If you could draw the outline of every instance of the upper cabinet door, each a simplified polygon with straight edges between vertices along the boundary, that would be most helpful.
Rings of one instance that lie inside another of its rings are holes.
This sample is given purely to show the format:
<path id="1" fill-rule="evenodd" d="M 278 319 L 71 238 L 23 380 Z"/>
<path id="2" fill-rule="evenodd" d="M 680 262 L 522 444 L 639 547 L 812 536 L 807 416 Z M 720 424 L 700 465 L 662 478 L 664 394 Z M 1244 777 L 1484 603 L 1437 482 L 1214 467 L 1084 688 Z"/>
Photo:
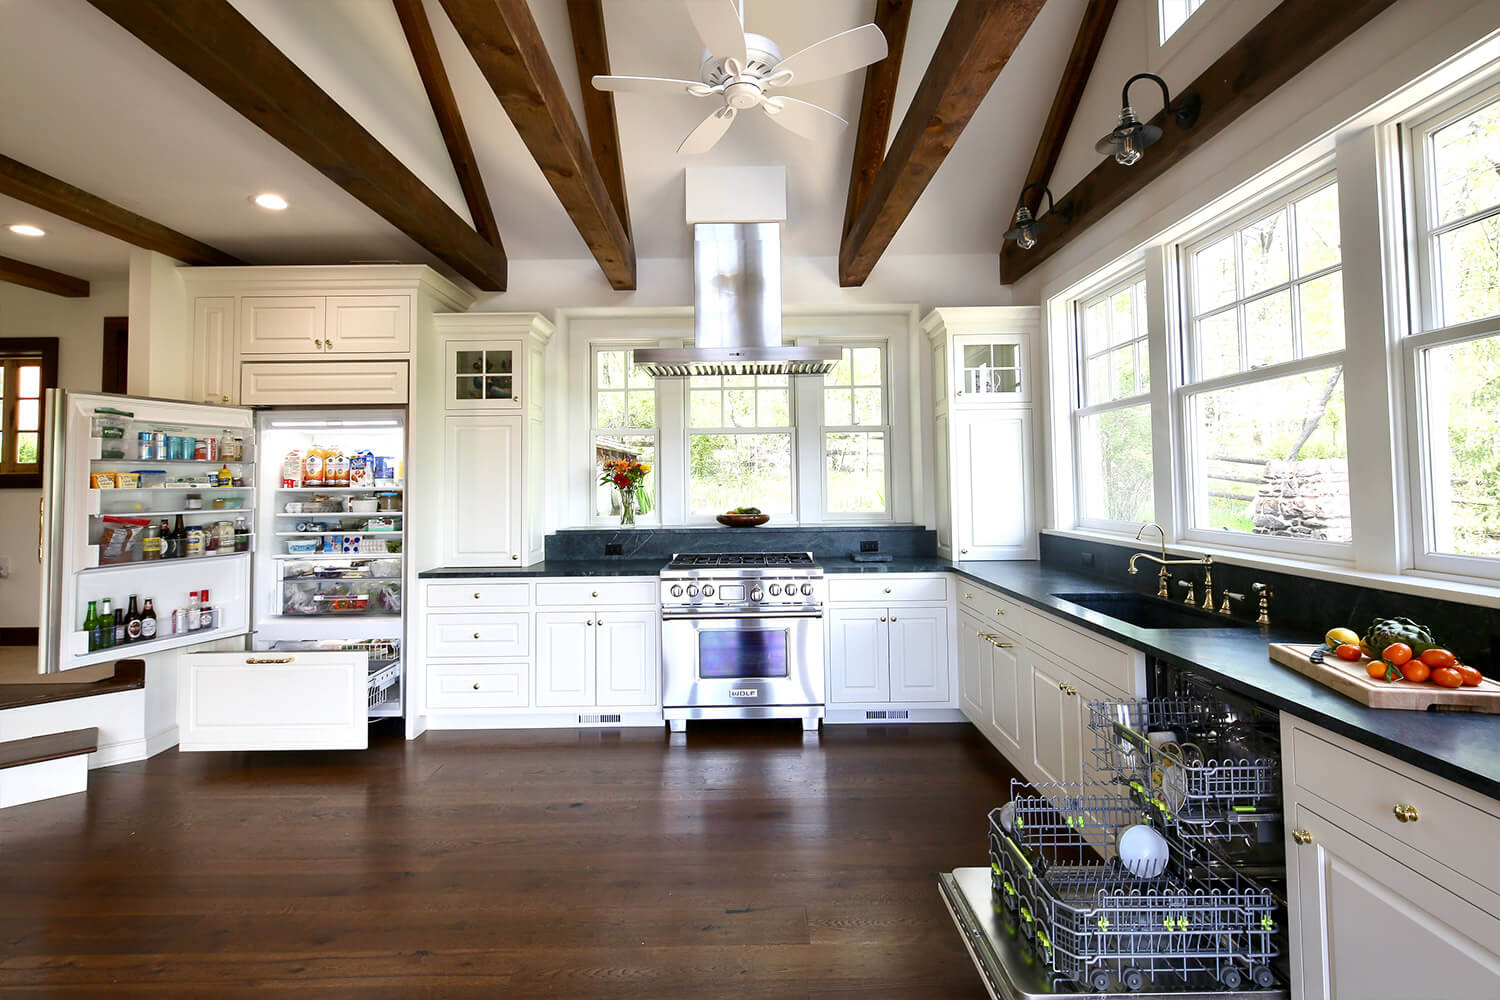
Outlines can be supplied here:
<path id="1" fill-rule="evenodd" d="M 406 354 L 412 350 L 412 298 L 407 295 L 385 296 L 332 296 L 327 299 L 325 350 L 342 353 Z"/>
<path id="2" fill-rule="evenodd" d="M 236 403 L 238 392 L 235 375 L 235 312 L 233 296 L 197 298 L 194 302 L 194 320 L 192 362 L 192 398 L 196 401 L 220 406 Z"/>
<path id="3" fill-rule="evenodd" d="M 912 702 L 929 702 L 940 703 L 949 701 L 949 635 L 947 610 L 942 608 L 914 608 L 892 607 L 890 611 L 889 657 L 890 661 L 890 698 L 893 703 Z"/>
<path id="4" fill-rule="evenodd" d="M 1030 402 L 1032 373 L 1029 364 L 1027 336 L 1021 335 L 997 335 L 991 336 L 967 334 L 953 338 L 952 357 L 953 366 L 951 379 L 954 404 L 959 405 L 994 403 L 1016 404 Z"/>
<path id="5" fill-rule="evenodd" d="M 452 410 L 519 410 L 520 404 L 522 343 L 518 341 L 491 341 L 449 342 L 447 346 L 447 377 L 445 383 L 445 408 Z"/>
<path id="6" fill-rule="evenodd" d="M 325 318 L 326 300 L 324 296 L 248 296 L 240 298 L 238 341 L 239 353 L 243 355 L 295 355 L 325 353 L 327 339 Z"/>
<path id="7" fill-rule="evenodd" d="M 954 510 L 957 522 L 953 534 L 959 560 L 1034 559 L 1037 545 L 1032 496 L 1030 409 L 1019 408 L 960 414 L 954 420 L 954 447 L 950 460 L 953 467 Z"/>
<path id="8" fill-rule="evenodd" d="M 178 685 L 179 750 L 186 751 L 227 750 L 362 749 L 368 746 L 368 656 L 362 652 L 260 652 L 195 653 L 184 657 Z"/>

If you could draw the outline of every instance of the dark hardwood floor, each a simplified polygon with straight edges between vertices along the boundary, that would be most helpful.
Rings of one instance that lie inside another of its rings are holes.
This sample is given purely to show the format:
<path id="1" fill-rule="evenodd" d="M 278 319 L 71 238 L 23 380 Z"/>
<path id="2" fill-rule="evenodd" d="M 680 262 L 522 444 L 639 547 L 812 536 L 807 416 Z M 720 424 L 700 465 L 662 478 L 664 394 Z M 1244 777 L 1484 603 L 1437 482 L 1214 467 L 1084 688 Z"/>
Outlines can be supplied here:
<path id="1" fill-rule="evenodd" d="M 684 745 L 670 745 L 663 732 L 634 730 L 432 733 L 411 744 L 382 728 L 364 753 L 162 754 L 148 761 L 91 772 L 88 793 L 0 811 L 0 994 L 79 996 L 349 995 L 363 998 L 466 997 L 663 998 L 984 997 L 984 991 L 937 894 L 937 872 L 986 862 L 985 813 L 1006 798 L 1011 768 L 971 726 L 830 727 L 819 745 L 805 745 L 798 729 L 728 724 L 692 731 Z"/>

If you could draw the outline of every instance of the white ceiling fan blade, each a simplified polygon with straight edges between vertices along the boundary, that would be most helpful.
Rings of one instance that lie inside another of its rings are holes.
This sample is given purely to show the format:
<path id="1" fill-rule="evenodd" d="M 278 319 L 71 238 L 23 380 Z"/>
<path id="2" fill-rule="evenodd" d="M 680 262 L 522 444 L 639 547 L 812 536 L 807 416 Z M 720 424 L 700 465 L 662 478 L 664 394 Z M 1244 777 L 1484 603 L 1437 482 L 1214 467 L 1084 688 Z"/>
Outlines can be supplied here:
<path id="1" fill-rule="evenodd" d="M 867 24 L 830 37 L 805 48 L 783 59 L 775 68 L 771 80 L 776 86 L 794 86 L 848 73 L 885 58 L 888 53 L 887 42 L 881 30 L 873 24 Z M 790 74 L 791 79 L 784 82 L 778 79 L 783 74 Z"/>
<path id="2" fill-rule="evenodd" d="M 697 32 L 708 50 L 720 60 L 735 59 L 740 67 L 744 67 L 747 59 L 745 36 L 739 10 L 735 0 L 684 0 L 690 18 Z"/>
<path id="3" fill-rule="evenodd" d="M 683 141 L 676 151 L 680 154 L 692 155 L 705 152 L 712 148 L 726 132 L 736 116 L 736 111 L 731 107 L 725 106 L 718 109 L 701 122 Z"/>
<path id="4" fill-rule="evenodd" d="M 604 91 L 638 93 L 672 93 L 693 96 L 707 96 L 713 89 L 699 81 L 630 76 L 597 75 L 592 78 L 593 85 L 597 90 Z"/>
<path id="5" fill-rule="evenodd" d="M 849 124 L 845 119 L 834 113 L 811 103 L 788 97 L 777 96 L 766 100 L 762 106 L 772 121 L 803 137 L 816 140 L 836 137 Z"/>

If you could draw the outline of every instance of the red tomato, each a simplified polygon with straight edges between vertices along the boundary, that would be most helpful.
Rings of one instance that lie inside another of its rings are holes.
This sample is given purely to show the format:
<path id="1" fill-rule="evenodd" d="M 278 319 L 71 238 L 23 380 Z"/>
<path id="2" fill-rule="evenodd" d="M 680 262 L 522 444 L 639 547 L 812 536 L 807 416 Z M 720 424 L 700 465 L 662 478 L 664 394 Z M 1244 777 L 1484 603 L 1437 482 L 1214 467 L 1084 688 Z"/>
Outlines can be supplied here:
<path id="1" fill-rule="evenodd" d="M 1457 663 L 1454 668 L 1460 673 L 1462 680 L 1463 686 L 1479 686 L 1483 678 L 1482 673 L 1476 668 L 1461 663 Z"/>
<path id="2" fill-rule="evenodd" d="M 1383 680 L 1387 678 L 1387 669 L 1388 665 L 1382 660 L 1372 660 L 1367 666 L 1367 673 L 1372 679 Z"/>
<path id="3" fill-rule="evenodd" d="M 1362 659 L 1363 654 L 1358 646 L 1353 644 L 1342 644 L 1335 649 L 1335 655 L 1339 658 L 1346 661 L 1354 662 Z"/>
<path id="4" fill-rule="evenodd" d="M 1409 645 L 1397 642 L 1387 646 L 1382 652 L 1382 658 L 1394 665 L 1400 667 L 1412 659 L 1413 651 Z"/>
<path id="5" fill-rule="evenodd" d="M 1446 688 L 1459 688 L 1463 682 L 1461 673 L 1457 669 L 1449 667 L 1441 667 L 1431 671 L 1431 679 L 1433 683 Z"/>
<path id="6" fill-rule="evenodd" d="M 1406 681 L 1413 683 L 1425 683 L 1429 678 L 1431 671 L 1427 664 L 1420 659 L 1412 659 L 1400 667 L 1403 676 Z"/>
<path id="7" fill-rule="evenodd" d="M 1457 659 L 1451 651 L 1439 648 L 1433 648 L 1422 653 L 1420 658 L 1429 668 L 1454 667 Z"/>

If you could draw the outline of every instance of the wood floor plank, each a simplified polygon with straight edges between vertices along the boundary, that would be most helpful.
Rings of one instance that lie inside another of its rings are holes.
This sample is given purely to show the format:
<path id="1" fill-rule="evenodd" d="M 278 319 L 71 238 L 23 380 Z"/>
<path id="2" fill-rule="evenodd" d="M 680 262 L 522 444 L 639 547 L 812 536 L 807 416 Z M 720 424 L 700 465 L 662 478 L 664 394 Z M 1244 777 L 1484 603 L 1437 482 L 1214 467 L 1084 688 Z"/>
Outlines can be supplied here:
<path id="1" fill-rule="evenodd" d="M 556 997 L 621 1000 L 667 995 L 744 998 L 905 997 L 981 998 L 984 993 L 937 896 L 936 872 L 985 859 L 985 814 L 1007 796 L 1011 769 L 969 726 L 828 729 L 820 743 L 804 745 L 799 732 L 752 726 L 708 728 L 677 747 L 652 730 L 431 734 L 411 744 L 383 730 L 365 753 L 165 754 L 137 764 L 93 771 L 88 795 L 31 804 L 0 812 L 0 995 L 159 996 Z"/>

